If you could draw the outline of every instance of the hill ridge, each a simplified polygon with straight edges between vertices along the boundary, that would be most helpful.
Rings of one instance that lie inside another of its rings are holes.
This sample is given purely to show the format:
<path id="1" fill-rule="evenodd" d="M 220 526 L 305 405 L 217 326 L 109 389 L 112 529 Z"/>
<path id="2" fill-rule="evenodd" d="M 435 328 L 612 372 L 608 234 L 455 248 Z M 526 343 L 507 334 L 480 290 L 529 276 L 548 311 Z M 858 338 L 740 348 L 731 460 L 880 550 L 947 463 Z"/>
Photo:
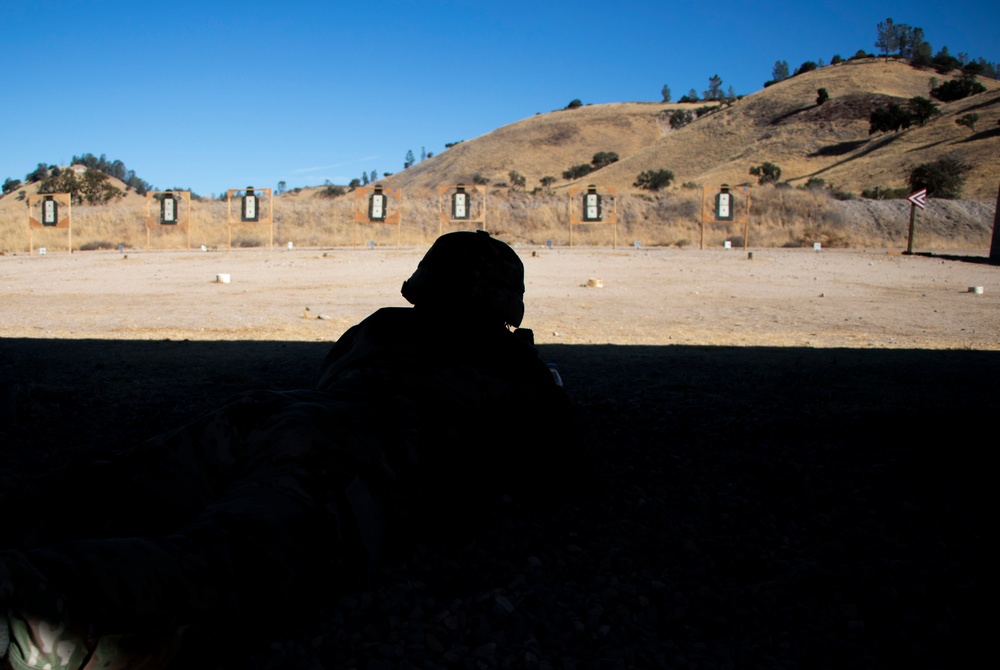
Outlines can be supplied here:
<path id="1" fill-rule="evenodd" d="M 922 126 L 889 135 L 869 135 L 869 119 L 874 107 L 919 96 L 928 97 L 933 82 L 950 79 L 902 62 L 868 59 L 840 63 L 786 79 L 708 114 L 677 130 L 670 127 L 668 115 L 674 109 L 693 110 L 710 103 L 666 103 L 644 102 L 607 103 L 534 115 L 473 138 L 381 181 L 412 191 L 428 191 L 436 185 L 471 181 L 478 174 L 495 186 L 507 184 L 510 170 L 525 176 L 527 191 L 537 187 L 542 176 L 556 177 L 555 190 L 592 182 L 630 192 L 638 172 L 653 169 L 668 169 L 675 173 L 675 183 L 750 183 L 749 168 L 767 161 L 783 167 L 782 179 L 798 185 L 815 176 L 855 194 L 872 187 L 902 187 L 912 166 L 954 154 L 970 165 L 964 196 L 979 199 L 994 198 L 1000 169 L 1000 150 L 995 129 L 1000 116 L 1000 81 L 981 79 L 988 92 L 950 103 L 935 102 L 942 112 Z M 621 160 L 577 180 L 564 180 L 561 173 L 576 164 L 588 163 L 599 150 L 618 153 Z M 955 118 L 974 109 L 981 116 L 976 134 L 954 123 Z M 815 104 L 818 88 L 826 88 L 831 98 L 822 105 Z"/>

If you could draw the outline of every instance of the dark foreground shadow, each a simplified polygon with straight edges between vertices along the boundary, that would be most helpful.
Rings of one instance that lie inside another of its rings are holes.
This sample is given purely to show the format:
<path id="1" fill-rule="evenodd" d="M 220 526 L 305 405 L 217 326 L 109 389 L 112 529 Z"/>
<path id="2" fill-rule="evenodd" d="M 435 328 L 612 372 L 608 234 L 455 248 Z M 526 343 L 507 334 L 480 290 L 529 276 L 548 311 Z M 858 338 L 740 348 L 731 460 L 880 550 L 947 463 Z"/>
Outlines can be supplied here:
<path id="1" fill-rule="evenodd" d="M 986 265 L 999 264 L 993 260 L 988 256 L 974 256 L 926 252 L 914 252 L 914 255 L 920 255 L 932 258 L 941 258 L 939 259 L 982 265 Z"/>
<path id="2" fill-rule="evenodd" d="M 541 347 L 543 358 L 557 364 L 591 438 L 579 451 L 592 457 L 600 479 L 589 498 L 543 514 L 521 509 L 461 530 L 451 544 L 422 546 L 385 570 L 376 586 L 329 602 L 320 620 L 301 622 L 282 612 L 288 625 L 246 651 L 245 667 L 305 667 L 310 656 L 327 667 L 409 667 L 470 661 L 531 668 L 530 659 L 551 659 L 555 667 L 950 667 L 998 660 L 984 616 L 998 596 L 989 539 L 995 536 L 992 465 L 1000 398 L 1000 352 L 550 345 Z M 287 342 L 57 341 L 0 339 L 0 496 L 30 485 L 29 474 L 78 458 L 101 456 L 193 418 L 243 389 L 309 387 L 328 344 Z"/>

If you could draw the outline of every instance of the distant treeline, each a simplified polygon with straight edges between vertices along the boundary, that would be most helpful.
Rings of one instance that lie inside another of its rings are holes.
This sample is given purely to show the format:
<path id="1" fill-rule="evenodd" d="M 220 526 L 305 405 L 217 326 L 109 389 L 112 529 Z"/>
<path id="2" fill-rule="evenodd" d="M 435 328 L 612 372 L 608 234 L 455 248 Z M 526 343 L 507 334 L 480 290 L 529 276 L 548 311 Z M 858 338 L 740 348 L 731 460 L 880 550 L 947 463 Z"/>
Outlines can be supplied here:
<path id="1" fill-rule="evenodd" d="M 123 182 L 126 186 L 126 190 L 131 189 L 142 196 L 148 192 L 156 188 L 137 176 L 133 170 L 128 170 L 122 160 L 108 160 L 104 153 L 98 157 L 90 153 L 86 153 L 79 156 L 73 155 L 69 165 L 80 165 L 109 177 L 113 177 Z M 24 184 L 43 182 L 43 192 L 47 190 L 45 182 L 49 182 L 48 186 L 53 187 L 58 186 L 52 180 L 58 180 L 61 176 L 65 180 L 64 172 L 57 166 L 39 163 L 36 168 L 25 176 L 24 181 L 8 177 L 3 183 L 2 190 L 4 194 L 12 192 Z M 94 182 L 103 181 L 91 176 L 90 181 Z M 103 191 L 107 194 L 107 187 Z"/>
<path id="2" fill-rule="evenodd" d="M 71 165 L 82 165 L 89 168 L 98 170 L 125 183 L 127 187 L 134 189 L 138 194 L 142 195 L 151 190 L 156 190 L 154 186 L 137 176 L 133 170 L 127 170 L 125 164 L 119 160 L 109 161 L 104 153 L 99 158 L 88 152 L 80 156 L 72 156 Z"/>

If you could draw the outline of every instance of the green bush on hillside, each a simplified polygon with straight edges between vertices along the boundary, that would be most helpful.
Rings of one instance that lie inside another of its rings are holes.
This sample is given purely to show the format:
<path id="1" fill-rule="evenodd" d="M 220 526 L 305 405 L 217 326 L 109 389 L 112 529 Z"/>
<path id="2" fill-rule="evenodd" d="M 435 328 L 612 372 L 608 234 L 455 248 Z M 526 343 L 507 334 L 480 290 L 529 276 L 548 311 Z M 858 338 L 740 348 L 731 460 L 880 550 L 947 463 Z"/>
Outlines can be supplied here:
<path id="1" fill-rule="evenodd" d="M 965 173 L 970 170 L 970 166 L 955 158 L 945 157 L 932 162 L 922 164 L 914 167 L 909 176 L 909 185 L 911 190 L 916 191 L 926 187 L 928 197 L 947 199 L 955 199 L 960 197 L 965 180 Z"/>
<path id="2" fill-rule="evenodd" d="M 620 157 L 616 152 L 602 152 L 595 153 L 590 164 L 596 169 L 600 169 L 618 161 Z"/>
<path id="3" fill-rule="evenodd" d="M 750 175 L 758 177 L 758 185 L 773 184 L 777 184 L 782 172 L 780 167 L 770 162 L 766 162 L 759 166 L 752 166 L 749 170 Z"/>
<path id="4" fill-rule="evenodd" d="M 593 167 L 589 164 L 578 164 L 562 172 L 563 178 L 567 180 L 577 179 L 587 175 L 593 171 Z"/>
<path id="5" fill-rule="evenodd" d="M 672 171 L 664 169 L 654 171 L 650 170 L 644 171 L 638 175 L 636 180 L 633 185 L 638 188 L 653 191 L 657 191 L 669 186 L 674 179 L 674 175 Z"/>
<path id="6" fill-rule="evenodd" d="M 935 98 L 943 102 L 950 102 L 962 99 L 986 91 L 985 87 L 973 77 L 961 77 L 944 83 L 929 92 Z"/>

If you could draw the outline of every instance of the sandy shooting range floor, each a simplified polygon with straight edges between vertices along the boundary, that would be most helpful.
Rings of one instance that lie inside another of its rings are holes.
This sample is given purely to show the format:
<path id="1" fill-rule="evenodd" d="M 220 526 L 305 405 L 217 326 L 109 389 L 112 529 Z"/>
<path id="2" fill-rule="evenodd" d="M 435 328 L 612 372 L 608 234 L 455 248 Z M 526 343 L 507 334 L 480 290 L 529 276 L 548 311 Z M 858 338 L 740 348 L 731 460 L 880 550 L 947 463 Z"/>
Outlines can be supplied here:
<path id="1" fill-rule="evenodd" d="M 984 250 L 946 257 L 906 256 L 883 251 L 788 249 L 756 249 L 751 260 L 743 250 L 557 250 L 520 248 L 526 269 L 526 327 L 534 328 L 539 344 L 695 344 L 757 346 L 1000 349 L 1000 267 L 983 263 Z M 0 257 L 0 338 L 255 340 L 306 341 L 332 340 L 379 306 L 406 305 L 398 290 L 418 262 L 425 249 L 326 250 L 283 249 L 222 252 L 60 252 Z M 215 282 L 218 274 L 229 274 L 231 284 Z M 973 286 L 984 287 L 981 295 L 968 291 Z M 602 286 L 586 286 L 591 279 Z"/>

